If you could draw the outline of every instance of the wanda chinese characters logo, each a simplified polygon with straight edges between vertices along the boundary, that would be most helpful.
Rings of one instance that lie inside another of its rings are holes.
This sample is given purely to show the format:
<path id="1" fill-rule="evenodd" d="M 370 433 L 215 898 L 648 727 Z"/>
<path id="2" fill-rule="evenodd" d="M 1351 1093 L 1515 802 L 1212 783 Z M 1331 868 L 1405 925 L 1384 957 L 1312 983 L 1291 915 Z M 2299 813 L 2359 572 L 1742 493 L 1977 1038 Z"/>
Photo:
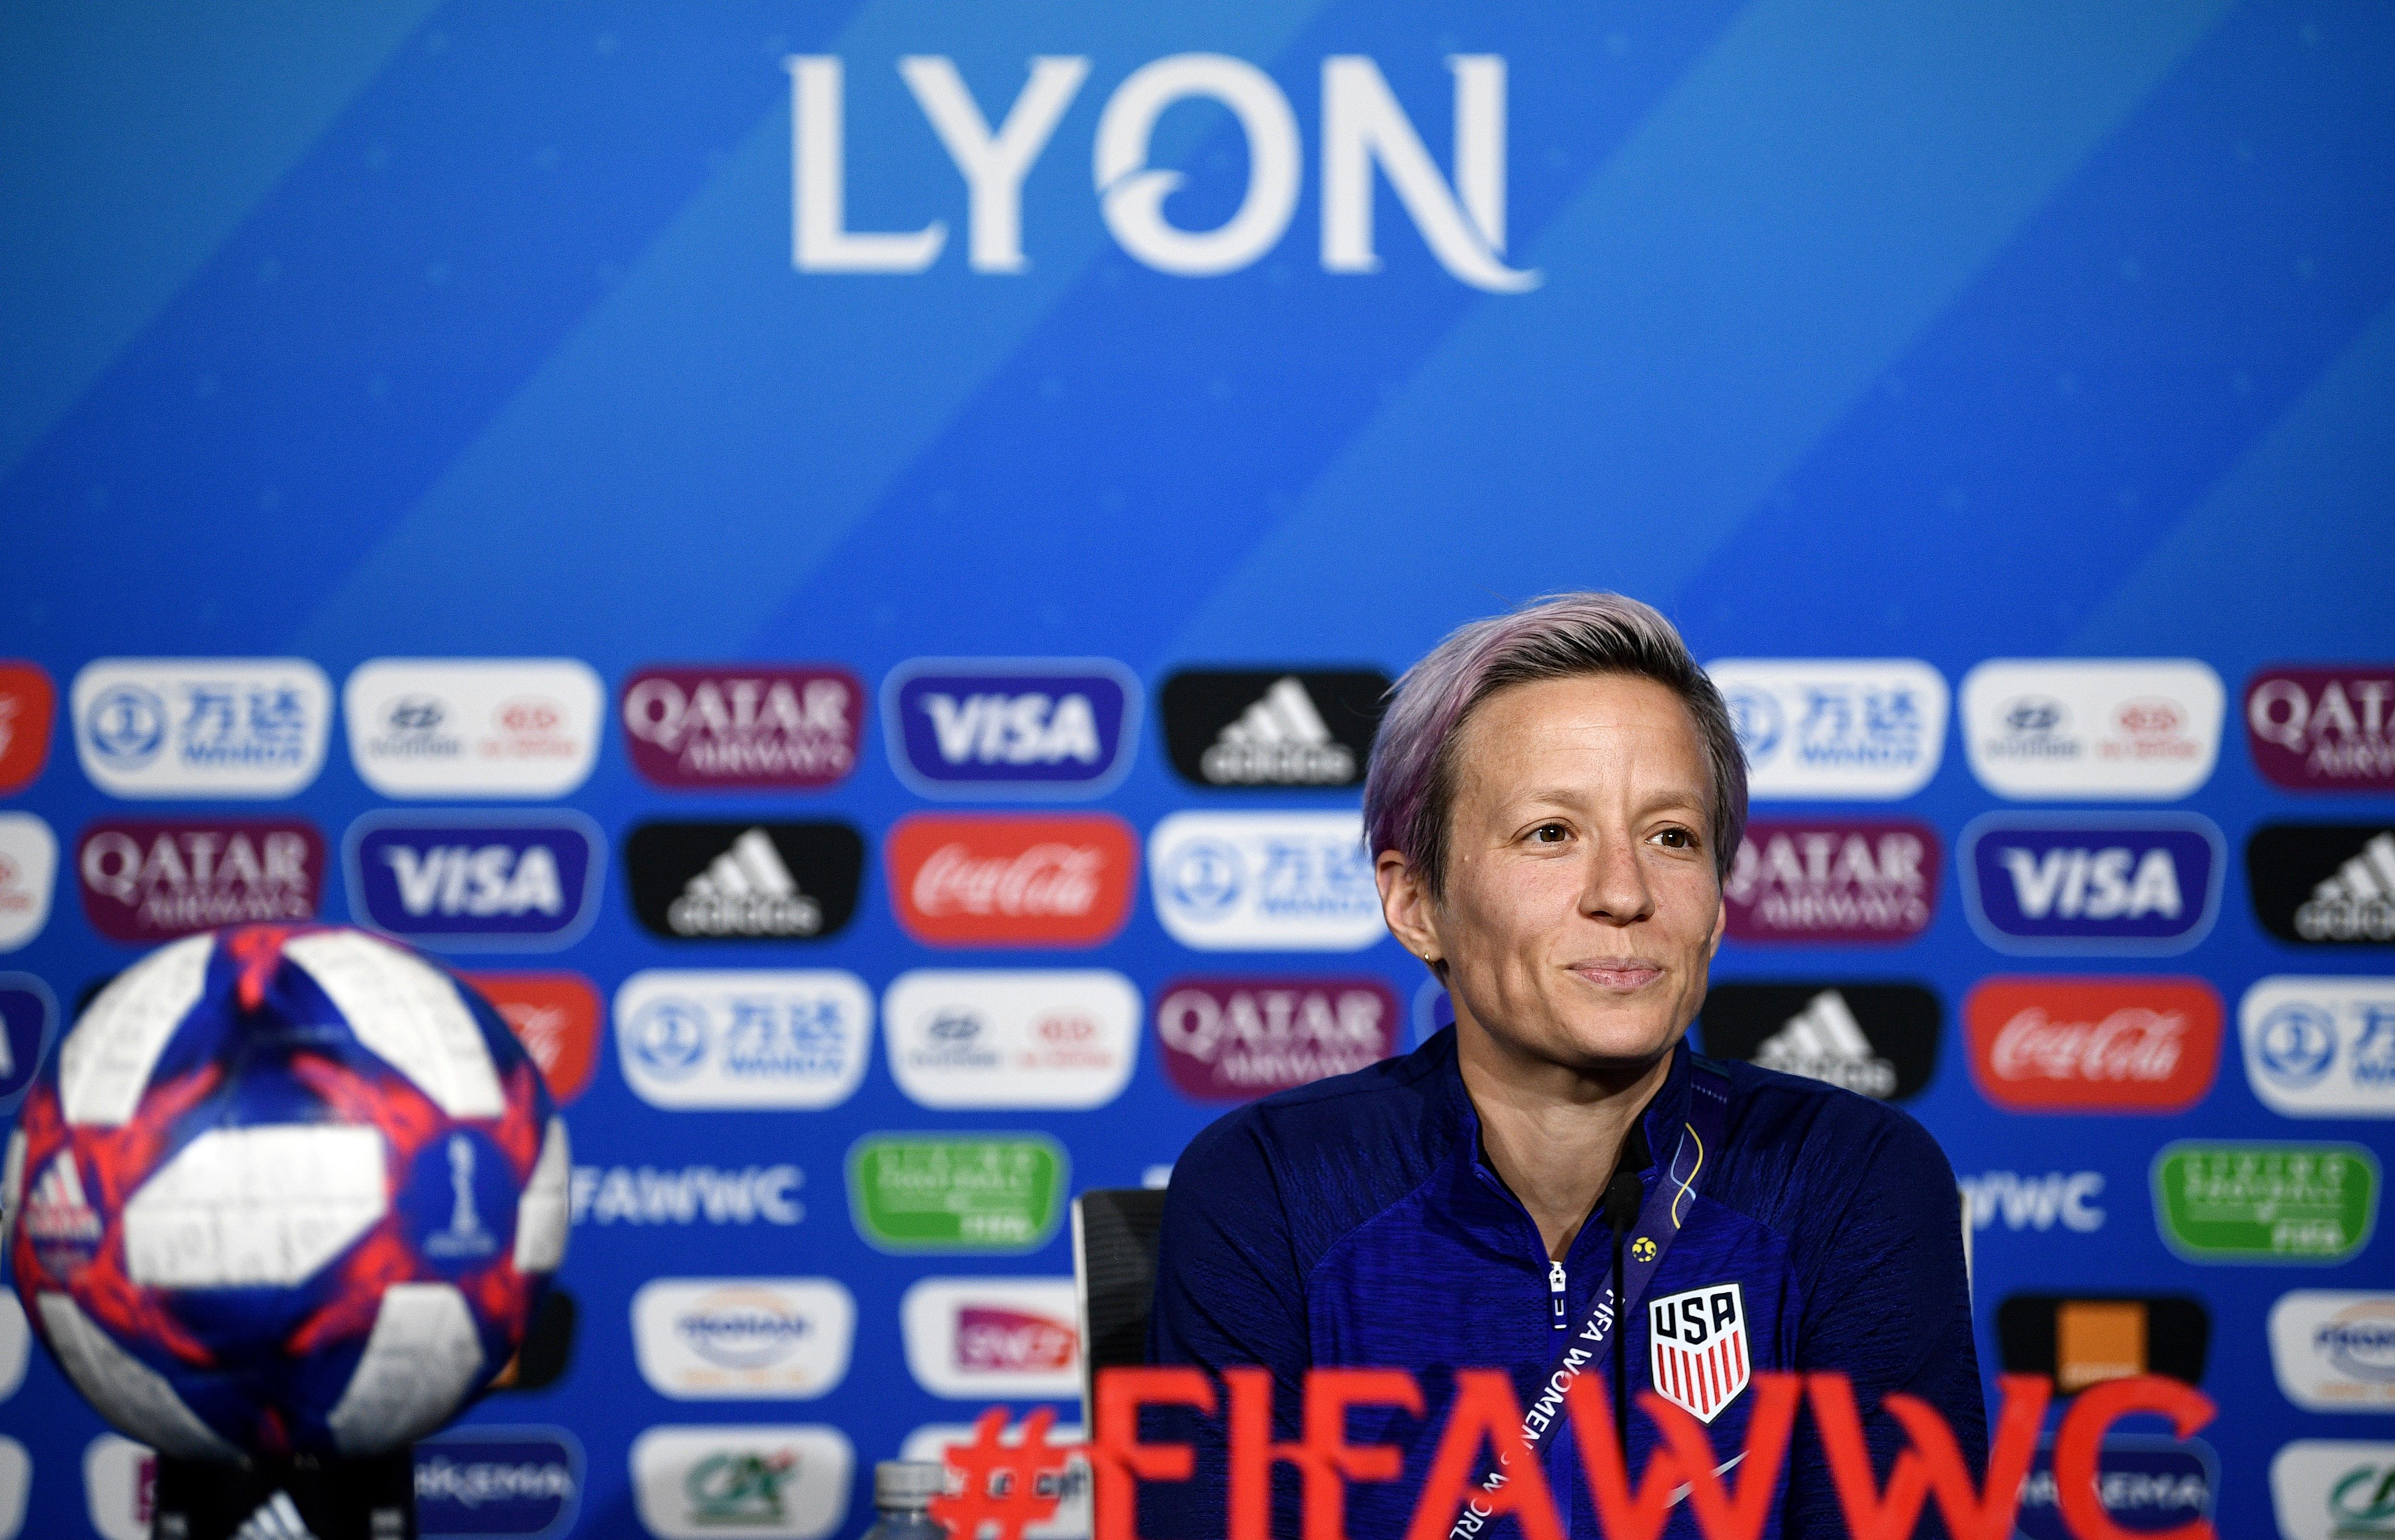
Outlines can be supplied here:
<path id="1" fill-rule="evenodd" d="M 1998 1106 L 2018 1111 L 2183 1111 L 2207 1094 L 2216 1074 L 2223 1018 L 2221 1002 L 2208 984 L 2197 978 L 1989 978 L 1971 993 L 1965 1011 L 1973 1073 L 1984 1095 Z"/>
<path id="2" fill-rule="evenodd" d="M 1138 858 L 1136 835 L 1126 823 L 1109 815 L 1088 814 L 1038 816 L 918 815 L 900 821 L 886 846 L 891 890 L 900 924 L 919 942 L 946 946 L 1086 947 L 1112 938 L 1127 920 Z"/>

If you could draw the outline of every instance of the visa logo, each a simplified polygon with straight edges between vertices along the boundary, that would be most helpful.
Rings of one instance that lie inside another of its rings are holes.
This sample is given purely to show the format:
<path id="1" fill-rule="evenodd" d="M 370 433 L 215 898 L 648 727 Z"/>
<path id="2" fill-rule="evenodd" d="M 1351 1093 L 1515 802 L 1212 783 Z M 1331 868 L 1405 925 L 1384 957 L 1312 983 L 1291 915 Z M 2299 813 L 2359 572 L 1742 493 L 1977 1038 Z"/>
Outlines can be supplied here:
<path id="1" fill-rule="evenodd" d="M 1965 904 L 1974 926 L 1992 948 L 2018 953 L 2175 953 L 2190 949 L 2209 931 L 2216 913 L 2225 863 L 2220 833 L 2209 821 L 2194 815 L 2159 814 L 2139 816 L 1987 815 L 1965 830 L 1963 870 Z"/>
<path id="2" fill-rule="evenodd" d="M 894 771 L 912 790 L 932 797 L 1096 797 L 1111 788 L 1127 769 L 1137 734 L 1140 696 L 1137 681 L 1119 664 L 1106 659 L 920 659 L 900 666 L 884 684 L 884 717 L 894 728 L 887 737 Z"/>
<path id="3" fill-rule="evenodd" d="M 2049 915 L 2099 919 L 2155 913 L 2177 918 L 2183 905 L 2176 866 L 2167 849 L 2152 848 L 2141 854 L 2121 845 L 2097 850 L 2058 847 L 2040 852 L 2019 847 L 2004 847 L 1998 853 L 2014 885 L 2016 903 L 2023 915 L 2038 920 Z"/>
<path id="4" fill-rule="evenodd" d="M 943 760 L 951 766 L 974 762 L 986 764 L 1054 764 L 1068 761 L 1096 763 L 1103 752 L 1091 703 L 1086 695 L 1072 694 L 1056 700 L 1040 692 L 1015 696 L 983 694 L 959 697 L 931 692 L 923 697 L 924 707 L 932 717 L 936 743 Z"/>
<path id="5" fill-rule="evenodd" d="M 595 826 L 580 814 L 560 811 L 517 824 L 459 813 L 417 817 L 395 813 L 368 815 L 352 827 L 344 852 L 351 910 L 357 920 L 413 943 L 456 948 L 488 946 L 539 949 L 567 945 L 590 923 L 604 846 Z"/>
<path id="6" fill-rule="evenodd" d="M 409 915 L 481 916 L 562 912 L 564 903 L 555 855 L 548 845 L 533 845 L 520 852 L 506 843 L 474 847 L 462 844 L 417 849 L 402 845 L 388 846 L 380 853 L 391 869 L 403 907 Z"/>

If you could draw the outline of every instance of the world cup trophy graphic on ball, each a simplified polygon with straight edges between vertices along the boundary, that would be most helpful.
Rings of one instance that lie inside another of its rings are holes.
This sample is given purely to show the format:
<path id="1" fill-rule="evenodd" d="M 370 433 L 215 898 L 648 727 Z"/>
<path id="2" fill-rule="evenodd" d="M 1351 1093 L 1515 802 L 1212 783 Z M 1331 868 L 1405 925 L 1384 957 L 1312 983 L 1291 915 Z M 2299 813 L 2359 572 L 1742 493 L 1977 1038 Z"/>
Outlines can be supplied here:
<path id="1" fill-rule="evenodd" d="M 28 1097 L 0 1171 L 0 1228 L 26 1315 L 70 1380 L 111 1423 L 172 1460 L 302 1464 L 387 1456 L 445 1423 L 510 1361 L 563 1251 L 568 1225 L 569 1144 L 537 1069 L 490 1004 L 430 961 L 352 928 L 257 926 L 191 937 L 161 949 L 110 982 L 62 1042 Z"/>

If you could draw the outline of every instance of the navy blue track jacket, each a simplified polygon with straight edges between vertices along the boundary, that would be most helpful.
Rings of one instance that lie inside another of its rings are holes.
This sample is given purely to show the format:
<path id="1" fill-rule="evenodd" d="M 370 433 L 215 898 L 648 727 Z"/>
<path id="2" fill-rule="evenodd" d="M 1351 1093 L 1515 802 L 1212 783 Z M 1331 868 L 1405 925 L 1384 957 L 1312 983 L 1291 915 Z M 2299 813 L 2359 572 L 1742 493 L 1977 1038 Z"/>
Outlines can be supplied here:
<path id="1" fill-rule="evenodd" d="M 1601 1203 L 1575 1238 L 1563 1266 L 1567 1332 L 1554 1329 L 1551 1266 L 1532 1218 L 1488 1165 L 1449 1026 L 1410 1055 L 1265 1098 L 1222 1118 L 1194 1139 L 1171 1172 L 1148 1354 L 1156 1363 L 1274 1370 L 1277 1441 L 1300 1438 L 1303 1372 L 1317 1366 L 1389 1366 L 1415 1371 L 1430 1406 L 1421 1421 L 1399 1410 L 1360 1409 L 1350 1417 L 1350 1441 L 1394 1443 L 1407 1450 L 1403 1480 L 1349 1484 L 1347 1533 L 1401 1536 L 1429 1469 L 1457 1368 L 1509 1369 L 1525 1407 L 1590 1310 L 1612 1261 L 1612 1237 Z M 1840 1370 L 1850 1375 L 1879 1477 L 1907 1440 L 1879 1403 L 1893 1389 L 1922 1397 L 1948 1418 L 1977 1478 L 1985 1467 L 1986 1414 L 1976 1358 L 1954 1176 L 1935 1140 L 1906 1114 L 1838 1087 L 1734 1063 L 1723 1148 L 1710 1154 L 1695 1203 L 1626 1327 L 1632 1480 L 1641 1473 L 1660 1436 L 1634 1399 L 1651 1384 L 1649 1303 L 1739 1284 L 1744 1337 L 1731 1346 L 1753 1369 Z M 1198 1445 L 1196 1480 L 1148 1486 L 1141 1503 L 1141 1534 L 1176 1540 L 1224 1533 L 1224 1423 L 1179 1414 L 1152 1419 L 1148 1435 Z M 1808 1411 L 1799 1413 L 1781 1499 L 1766 1535 L 1822 1540 L 1846 1533 Z M 1589 1540 L 1600 1533 L 1569 1428 L 1559 1425 L 1544 1440 L 1544 1467 L 1569 1535 Z M 1642 1120 L 1646 1147 L 1668 1162 L 1687 1106 L 1694 1064 L 1685 1042 Z M 1721 1462 L 1741 1452 L 1753 1393 L 1750 1382 L 1717 1408 L 1708 1428 Z M 1277 1476 L 1275 1534 L 1296 1534 L 1292 1480 Z M 1725 1381 L 1678 1384 L 1683 1404 L 1714 1405 Z M 1664 1533 L 1696 1536 L 1693 1512 L 1682 1502 Z M 1668 1379 L 1691 1366 L 1667 1344 L 1659 1361 Z M 1595 1367 L 1611 1379 L 1616 1354 L 1609 1341 Z M 1641 1183 L 1651 1193 L 1661 1163 L 1651 1157 Z M 1510 1518 L 1484 1534 L 1518 1534 Z"/>

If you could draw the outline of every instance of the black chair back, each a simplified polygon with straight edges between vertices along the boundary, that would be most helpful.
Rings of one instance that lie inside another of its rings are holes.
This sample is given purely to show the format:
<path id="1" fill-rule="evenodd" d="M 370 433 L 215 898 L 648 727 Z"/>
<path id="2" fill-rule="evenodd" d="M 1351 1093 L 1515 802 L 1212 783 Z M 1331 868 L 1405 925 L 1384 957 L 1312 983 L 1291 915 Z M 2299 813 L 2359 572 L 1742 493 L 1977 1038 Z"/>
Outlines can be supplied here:
<path id="1" fill-rule="evenodd" d="M 1095 1437 L 1095 1376 L 1100 1369 L 1145 1364 L 1165 1191 L 1149 1188 L 1086 1190 L 1073 1201 L 1072 1211 L 1073 1257 L 1083 1359 L 1083 1424 L 1089 1437 Z"/>

